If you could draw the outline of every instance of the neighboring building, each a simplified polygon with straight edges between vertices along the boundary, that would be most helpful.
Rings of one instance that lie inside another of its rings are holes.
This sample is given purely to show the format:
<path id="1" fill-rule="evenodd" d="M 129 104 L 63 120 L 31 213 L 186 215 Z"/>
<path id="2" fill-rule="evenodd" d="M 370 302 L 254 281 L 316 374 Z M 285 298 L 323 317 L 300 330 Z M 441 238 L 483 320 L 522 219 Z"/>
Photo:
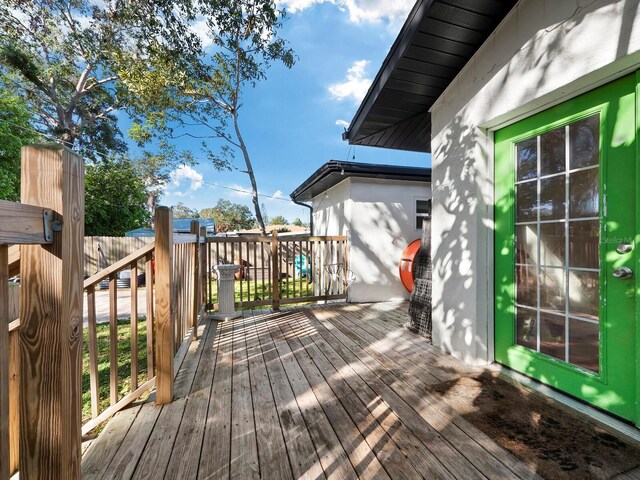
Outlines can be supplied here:
<path id="1" fill-rule="evenodd" d="M 155 230 L 151 228 L 149 228 L 142 227 L 136 229 L 125 232 L 125 237 L 151 237 L 155 236 Z"/>
<path id="2" fill-rule="evenodd" d="M 206 227 L 207 236 L 214 236 L 216 232 L 215 225 L 215 221 L 212 219 L 190 218 L 184 219 L 173 219 L 173 229 L 174 233 L 190 233 L 191 221 L 198 221 L 201 227 Z M 151 237 L 155 235 L 154 229 L 150 228 L 139 228 L 125 232 L 125 237 Z"/>
<path id="3" fill-rule="evenodd" d="M 433 269 L 433 343 L 468 363 L 483 364 L 495 361 L 625 419 L 640 425 L 638 295 L 637 281 L 640 196 L 638 141 L 640 80 L 640 10 L 637 2 L 617 0 L 576 1 L 547 1 L 539 0 L 458 2 L 418 0 L 344 137 L 352 144 L 432 152 L 433 196 L 432 247 Z"/>
<path id="4" fill-rule="evenodd" d="M 309 228 L 303 226 L 289 225 L 269 225 L 265 227 L 267 234 L 271 234 L 272 231 L 276 230 L 276 231 L 284 229 L 288 230 L 288 232 L 279 232 L 279 235 L 293 234 L 297 235 L 308 234 L 309 232 Z M 229 232 L 235 235 L 261 235 L 262 233 L 261 228 L 255 228 L 251 229 L 240 230 L 235 232 Z"/>
<path id="5" fill-rule="evenodd" d="M 402 252 L 411 241 L 421 237 L 422 219 L 427 214 L 428 201 L 431 197 L 431 169 L 423 168 L 334 161 L 325 164 L 316 171 L 291 194 L 291 198 L 298 202 L 311 202 L 313 209 L 313 235 L 339 235 L 347 237 L 349 266 L 356 278 L 349 288 L 349 302 L 360 302 L 408 299 L 408 294 L 400 282 L 398 267 Z"/>
<path id="6" fill-rule="evenodd" d="M 173 229 L 175 233 L 190 233 L 191 222 L 195 220 L 199 222 L 201 228 L 204 227 L 206 228 L 207 236 L 214 236 L 216 232 L 215 220 L 211 219 L 194 218 L 178 219 L 173 218 Z"/>

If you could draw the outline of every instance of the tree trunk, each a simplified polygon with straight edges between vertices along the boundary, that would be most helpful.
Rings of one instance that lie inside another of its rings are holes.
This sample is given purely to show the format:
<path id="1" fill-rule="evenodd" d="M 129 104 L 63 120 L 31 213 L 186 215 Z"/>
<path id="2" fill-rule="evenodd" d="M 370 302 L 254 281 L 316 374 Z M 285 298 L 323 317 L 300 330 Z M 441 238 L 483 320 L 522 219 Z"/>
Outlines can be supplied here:
<path id="1" fill-rule="evenodd" d="M 245 161 L 248 177 L 249 175 L 252 191 L 252 200 L 257 220 L 263 235 L 267 235 L 266 229 L 260 208 L 257 185 L 251 162 L 247 148 L 240 131 L 237 119 L 237 114 L 232 114 L 235 132 Z"/>
<path id="2" fill-rule="evenodd" d="M 73 131 L 73 123 L 72 114 L 63 110 L 61 106 L 57 106 L 56 108 L 58 112 L 58 127 L 59 131 L 56 135 L 61 144 L 73 150 L 73 148 L 77 139 L 77 135 Z"/>

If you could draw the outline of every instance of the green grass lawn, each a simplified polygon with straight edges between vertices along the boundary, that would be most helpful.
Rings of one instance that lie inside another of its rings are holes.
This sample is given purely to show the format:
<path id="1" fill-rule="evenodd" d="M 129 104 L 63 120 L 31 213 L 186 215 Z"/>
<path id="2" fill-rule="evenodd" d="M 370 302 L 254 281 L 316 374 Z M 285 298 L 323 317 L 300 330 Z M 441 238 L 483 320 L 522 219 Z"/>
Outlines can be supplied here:
<path id="1" fill-rule="evenodd" d="M 110 354 L 109 323 L 99 323 L 97 327 L 98 367 L 100 412 L 109 407 Z M 132 362 L 130 345 L 131 337 L 130 319 L 123 319 L 118 321 L 118 378 L 119 398 L 131 391 L 131 366 Z M 84 328 L 83 370 L 82 381 L 83 394 L 82 398 L 83 404 L 82 412 L 83 418 L 83 423 L 89 420 L 91 416 L 90 378 L 88 340 L 88 329 Z M 148 379 L 147 372 L 146 327 L 145 318 L 141 317 L 138 323 L 138 381 L 139 385 Z"/>
<path id="2" fill-rule="evenodd" d="M 258 280 L 254 285 L 253 279 L 249 282 L 246 280 L 241 281 L 237 280 L 234 282 L 235 302 L 244 302 L 265 300 L 270 302 L 272 298 L 271 287 L 271 282 Z M 313 284 L 303 277 L 302 282 L 302 289 L 300 289 L 300 280 L 296 277 L 295 284 L 295 291 L 292 277 L 288 283 L 286 279 L 281 280 L 281 298 L 289 298 L 313 295 Z M 211 294 L 210 303 L 214 304 L 218 303 L 217 286 L 215 281 L 211 282 Z M 242 293 L 241 290 L 241 283 L 242 285 Z"/>

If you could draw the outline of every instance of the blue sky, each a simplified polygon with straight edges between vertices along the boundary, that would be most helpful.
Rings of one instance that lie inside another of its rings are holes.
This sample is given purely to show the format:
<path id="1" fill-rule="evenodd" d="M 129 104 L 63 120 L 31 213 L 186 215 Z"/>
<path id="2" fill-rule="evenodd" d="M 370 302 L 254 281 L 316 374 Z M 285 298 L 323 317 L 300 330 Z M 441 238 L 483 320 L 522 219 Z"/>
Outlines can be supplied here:
<path id="1" fill-rule="evenodd" d="M 315 170 L 328 160 L 353 160 L 354 150 L 347 156 L 350 146 L 340 138 L 346 122 L 350 122 L 402 25 L 413 3 L 407 0 L 279 0 L 291 13 L 282 30 L 282 36 L 288 40 L 300 59 L 291 70 L 275 64 L 269 71 L 267 80 L 246 91 L 240 116 L 240 124 L 252 158 L 259 192 L 282 199 L 262 197 L 268 216 L 283 215 L 290 221 L 297 217 L 308 220 L 308 210 L 287 201 L 291 192 Z M 213 185 L 217 185 L 249 191 L 248 176 L 238 172 L 217 172 L 203 158 L 196 167 L 184 167 L 176 171 L 160 202 L 164 205 L 173 205 L 180 202 L 197 209 L 214 206 L 220 197 L 250 206 L 250 195 Z M 429 155 L 364 147 L 355 147 L 355 161 L 418 166 L 430 166 Z M 243 159 L 237 154 L 236 163 L 241 168 Z"/>

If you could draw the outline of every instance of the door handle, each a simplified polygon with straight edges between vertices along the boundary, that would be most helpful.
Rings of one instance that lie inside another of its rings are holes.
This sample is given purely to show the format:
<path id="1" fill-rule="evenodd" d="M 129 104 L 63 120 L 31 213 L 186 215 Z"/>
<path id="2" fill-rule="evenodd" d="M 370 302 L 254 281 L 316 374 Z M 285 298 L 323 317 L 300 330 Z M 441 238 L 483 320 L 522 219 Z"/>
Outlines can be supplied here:
<path id="1" fill-rule="evenodd" d="M 614 270 L 613 270 L 612 274 L 615 278 L 622 279 L 628 279 L 632 277 L 633 276 L 633 272 L 630 268 L 626 267 L 620 267 Z"/>
<path id="2" fill-rule="evenodd" d="M 619 243 L 616 248 L 616 252 L 620 254 L 625 254 L 631 252 L 633 249 L 633 245 L 630 243 Z"/>

